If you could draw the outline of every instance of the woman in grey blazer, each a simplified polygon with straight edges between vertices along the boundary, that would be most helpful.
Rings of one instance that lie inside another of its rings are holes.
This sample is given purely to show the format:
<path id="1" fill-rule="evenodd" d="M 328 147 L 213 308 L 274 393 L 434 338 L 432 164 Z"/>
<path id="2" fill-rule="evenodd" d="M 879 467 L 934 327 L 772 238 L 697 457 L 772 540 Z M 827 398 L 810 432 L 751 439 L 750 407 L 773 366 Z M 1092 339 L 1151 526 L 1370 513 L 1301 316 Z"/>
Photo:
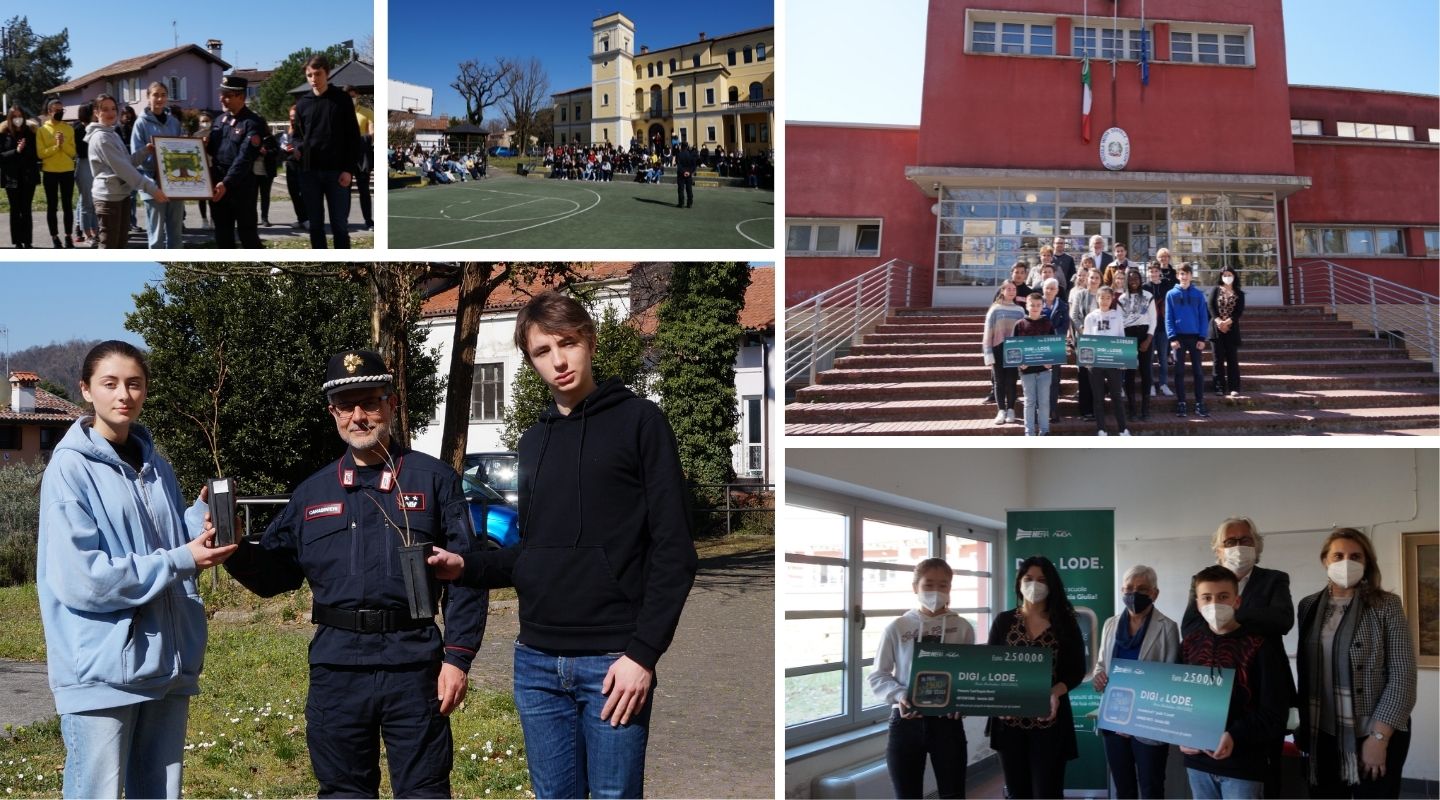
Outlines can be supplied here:
<path id="1" fill-rule="evenodd" d="M 1149 566 L 1136 565 L 1127 570 L 1122 580 L 1122 597 L 1125 610 L 1105 621 L 1096 656 L 1096 666 L 1091 678 L 1097 693 L 1105 690 L 1112 658 L 1173 663 L 1179 661 L 1179 626 L 1153 606 L 1159 593 L 1156 571 Z M 1168 744 L 1106 730 L 1101 732 L 1116 798 L 1163 798 L 1165 770 L 1169 749 Z"/>
<path id="2" fill-rule="evenodd" d="M 1320 552 L 1328 579 L 1326 587 L 1299 601 L 1297 659 L 1300 724 L 1295 733 L 1297 746 L 1306 754 L 1311 798 L 1398 798 L 1401 776 L 1410 741 L 1409 718 L 1416 701 L 1417 670 L 1413 643 L 1399 596 L 1383 590 L 1373 547 L 1364 533 L 1345 527 L 1329 534 Z"/>

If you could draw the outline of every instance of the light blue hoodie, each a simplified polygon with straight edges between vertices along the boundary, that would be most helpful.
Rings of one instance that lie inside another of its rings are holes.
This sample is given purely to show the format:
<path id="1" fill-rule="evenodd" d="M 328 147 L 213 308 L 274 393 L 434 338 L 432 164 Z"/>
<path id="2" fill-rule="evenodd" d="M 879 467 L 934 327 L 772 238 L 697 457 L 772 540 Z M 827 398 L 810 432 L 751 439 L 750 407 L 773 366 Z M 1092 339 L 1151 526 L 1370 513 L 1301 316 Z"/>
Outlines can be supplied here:
<path id="1" fill-rule="evenodd" d="M 141 447 L 142 467 L 138 474 L 118 457 L 109 443 L 91 427 L 92 417 L 83 417 L 71 427 L 53 452 L 42 483 L 37 568 L 38 594 L 48 653 L 49 682 L 60 714 L 125 706 L 174 694 L 196 695 L 207 637 L 206 615 L 196 587 L 196 563 L 185 545 L 201 529 L 205 507 L 199 504 L 186 511 L 171 466 L 155 451 L 149 431 L 136 424 L 129 431 Z"/>

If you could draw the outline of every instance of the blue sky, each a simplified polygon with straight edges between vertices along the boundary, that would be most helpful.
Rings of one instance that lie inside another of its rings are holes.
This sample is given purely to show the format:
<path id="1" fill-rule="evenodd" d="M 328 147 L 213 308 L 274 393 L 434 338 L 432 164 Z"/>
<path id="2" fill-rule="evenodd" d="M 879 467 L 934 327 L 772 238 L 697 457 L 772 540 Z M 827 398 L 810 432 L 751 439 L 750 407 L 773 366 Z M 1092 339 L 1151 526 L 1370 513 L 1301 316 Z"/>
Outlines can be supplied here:
<path id="1" fill-rule="evenodd" d="M 918 125 L 924 60 L 927 1 L 923 0 L 889 0 L 884 14 L 875 14 L 871 0 L 788 0 L 786 8 L 785 119 L 794 120 Z M 1283 0 L 1288 79 L 1291 84 L 1321 85 L 1440 94 L 1440 5 L 1434 0 Z M 865 71 L 850 65 L 862 51 L 882 60 L 887 68 Z M 836 42 L 863 43 L 836 47 Z M 1091 9 L 1107 4 L 1094 0 Z"/>
<path id="2" fill-rule="evenodd" d="M 619 10 L 635 24 L 638 45 L 647 45 L 652 51 L 697 40 L 701 30 L 711 37 L 774 24 L 774 0 L 732 0 L 720 3 L 679 3 L 654 0 L 624 0 L 618 3 L 550 2 L 516 14 L 457 14 L 448 19 L 427 13 L 416 13 L 416 7 L 392 1 L 389 22 L 389 78 L 432 88 L 435 94 L 434 114 L 464 115 L 464 101 L 451 87 L 461 61 L 493 62 L 494 57 L 539 58 L 548 72 L 551 93 L 573 89 L 590 84 L 590 22 L 596 18 Z M 500 112 L 487 109 L 487 118 L 497 118 Z"/>
<path id="3" fill-rule="evenodd" d="M 9 328 L 10 351 L 72 339 L 122 339 L 138 343 L 138 336 L 124 329 L 124 315 L 134 309 L 132 296 L 139 293 L 147 283 L 161 278 L 164 270 L 158 263 L 5 263 L 0 266 L 6 303 L 0 309 L 0 327 Z"/>
<path id="4" fill-rule="evenodd" d="M 317 50 L 345 40 L 355 40 L 357 48 L 365 37 L 374 37 L 374 8 L 372 0 L 330 0 L 324 3 L 255 4 L 242 13 L 233 3 L 201 2 L 128 4 L 82 0 L 75 2 L 36 2 L 7 4 L 0 21 L 23 15 L 36 33 L 50 35 L 68 27 L 70 36 L 71 79 L 119 60 L 174 47 L 175 43 L 204 45 L 206 39 L 217 38 L 223 41 L 222 57 L 236 68 L 272 69 L 290 53 L 307 46 Z"/>

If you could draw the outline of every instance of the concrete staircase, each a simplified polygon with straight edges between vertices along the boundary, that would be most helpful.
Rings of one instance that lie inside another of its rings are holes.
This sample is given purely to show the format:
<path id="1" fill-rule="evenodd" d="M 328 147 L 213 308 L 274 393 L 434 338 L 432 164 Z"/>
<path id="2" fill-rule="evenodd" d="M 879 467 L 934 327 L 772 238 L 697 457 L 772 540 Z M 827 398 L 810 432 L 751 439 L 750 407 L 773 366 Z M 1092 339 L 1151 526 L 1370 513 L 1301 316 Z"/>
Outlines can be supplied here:
<path id="1" fill-rule="evenodd" d="M 1204 352 L 1206 399 L 1210 418 L 1173 416 L 1176 399 L 1159 395 L 1151 399 L 1149 421 L 1129 420 L 1131 435 L 1250 434 L 1399 434 L 1440 435 L 1440 381 L 1429 363 L 1411 359 L 1405 351 L 1356 328 L 1319 305 L 1248 309 L 1243 321 L 1245 343 L 1240 350 L 1242 394 L 1238 398 L 1220 397 L 1211 392 L 1211 352 Z M 897 310 L 836 360 L 833 369 L 820 373 L 816 384 L 798 389 L 785 409 L 785 430 L 788 435 L 1023 435 L 1022 423 L 995 425 L 996 405 L 982 401 L 990 390 L 990 372 L 981 355 L 984 309 L 925 308 Z M 1077 367 L 1063 366 L 1058 422 L 1051 426 L 1051 435 L 1095 435 L 1095 423 L 1078 418 Z M 1023 414 L 1023 392 L 1016 413 Z"/>

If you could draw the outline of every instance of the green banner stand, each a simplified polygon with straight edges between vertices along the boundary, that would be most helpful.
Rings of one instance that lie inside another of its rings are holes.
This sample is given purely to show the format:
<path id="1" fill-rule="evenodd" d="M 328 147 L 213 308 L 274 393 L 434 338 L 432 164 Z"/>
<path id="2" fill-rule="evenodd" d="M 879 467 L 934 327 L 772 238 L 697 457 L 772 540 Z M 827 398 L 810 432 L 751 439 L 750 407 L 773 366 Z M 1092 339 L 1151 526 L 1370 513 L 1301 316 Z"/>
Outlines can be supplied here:
<path id="1" fill-rule="evenodd" d="M 1017 566 L 1031 555 L 1045 555 L 1057 568 L 1077 615 L 1086 652 L 1087 676 L 1095 661 L 1094 648 L 1098 646 L 1101 623 L 1114 614 L 1118 576 L 1113 564 L 1114 542 L 1114 509 L 1026 510 L 1007 510 L 1006 558 L 1004 562 L 1006 608 L 1015 608 L 1018 602 L 1014 589 Z M 1087 681 L 1069 692 L 1080 757 L 1066 764 L 1066 792 L 1079 796 L 1104 796 L 1108 790 L 1108 776 L 1103 745 L 1095 729 L 1101 697 Z M 1095 337 L 1127 342 L 1125 337 Z M 1132 358 L 1135 350 L 1133 339 L 1129 339 Z"/>

